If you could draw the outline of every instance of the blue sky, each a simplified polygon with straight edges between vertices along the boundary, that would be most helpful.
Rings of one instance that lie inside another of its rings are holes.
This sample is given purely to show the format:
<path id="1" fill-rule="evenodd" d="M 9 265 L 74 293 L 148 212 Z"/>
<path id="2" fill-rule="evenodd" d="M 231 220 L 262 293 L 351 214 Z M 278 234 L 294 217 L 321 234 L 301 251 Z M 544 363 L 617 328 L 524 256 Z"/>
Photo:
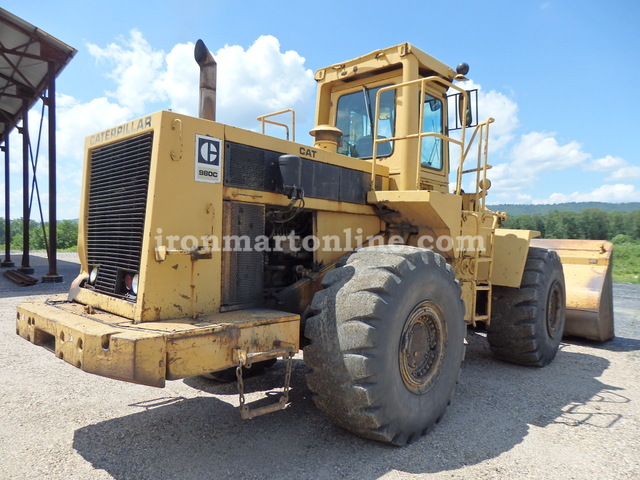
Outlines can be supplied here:
<path id="1" fill-rule="evenodd" d="M 640 33 L 640 3 L 636 0 L 612 0 L 608 2 L 467 0 L 453 2 L 409 1 L 405 2 L 353 1 L 205 1 L 103 2 L 64 0 L 45 2 L 9 0 L 2 7 L 79 50 L 58 79 L 58 128 L 59 218 L 77 218 L 83 140 L 86 135 L 150 112 L 166 108 L 197 115 L 197 70 L 192 55 L 193 43 L 201 37 L 219 62 L 218 121 L 257 130 L 256 116 L 281 108 L 294 107 L 298 115 L 297 140 L 309 144 L 316 91 L 311 72 L 320 68 L 398 43 L 410 42 L 453 67 L 462 60 L 470 64 L 469 78 L 481 89 L 481 115 L 496 117 L 490 146 L 491 180 L 490 203 L 553 203 L 567 201 L 640 201 L 640 149 L 632 129 L 640 112 L 640 100 L 633 86 L 640 73 Z M 12 153 L 12 216 L 21 217 L 20 152 Z M 12 143 L 12 151 L 20 145 L 17 137 Z"/>

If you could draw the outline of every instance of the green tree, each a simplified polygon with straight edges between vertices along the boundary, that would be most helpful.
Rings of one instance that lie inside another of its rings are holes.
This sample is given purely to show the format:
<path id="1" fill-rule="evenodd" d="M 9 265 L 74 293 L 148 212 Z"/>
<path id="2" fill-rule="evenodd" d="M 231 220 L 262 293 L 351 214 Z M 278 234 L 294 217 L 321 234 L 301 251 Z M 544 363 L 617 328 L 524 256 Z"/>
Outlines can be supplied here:
<path id="1" fill-rule="evenodd" d="M 30 249 L 35 250 L 41 250 L 46 249 L 46 245 L 44 232 L 41 224 L 34 222 L 30 226 Z M 48 224 L 44 224 L 47 229 L 48 234 Z"/>
<path id="2" fill-rule="evenodd" d="M 523 229 L 536 230 L 536 224 L 535 220 L 532 215 L 527 214 L 511 217 L 507 221 L 509 228 Z"/>
<path id="3" fill-rule="evenodd" d="M 607 213 L 601 210 L 593 208 L 583 210 L 580 216 L 580 219 L 586 238 L 594 240 L 604 240 L 609 238 L 609 225 Z"/>
<path id="4" fill-rule="evenodd" d="M 545 217 L 541 214 L 537 213 L 533 215 L 533 220 L 536 226 L 532 229 L 540 232 L 542 238 L 547 238 L 546 235 L 546 224 Z"/>
<path id="5" fill-rule="evenodd" d="M 12 238 L 12 240 L 14 236 L 18 234 L 22 234 L 22 218 L 17 218 L 19 219 L 12 219 L 10 222 L 10 229 Z M 13 244 L 13 239 L 12 241 L 12 246 Z"/>
<path id="6" fill-rule="evenodd" d="M 579 217 L 579 213 L 568 211 L 563 213 L 563 219 L 566 237 L 561 238 L 578 239 L 585 238 L 584 233 L 580 228 Z"/>
<path id="7" fill-rule="evenodd" d="M 23 247 L 23 235 L 21 232 L 12 235 L 10 249 L 15 250 L 22 251 Z"/>
<path id="8" fill-rule="evenodd" d="M 626 214 L 622 212 L 611 212 L 608 214 L 609 220 L 609 237 L 612 238 L 616 237 L 618 235 L 622 235 L 626 234 L 625 224 Z"/>
<path id="9" fill-rule="evenodd" d="M 64 249 L 71 248 L 77 246 L 78 236 L 78 225 L 77 221 L 71 220 L 63 220 L 58 222 L 57 229 L 57 245 L 59 249 Z"/>
<path id="10" fill-rule="evenodd" d="M 624 233 L 631 236 L 632 238 L 637 240 L 640 239 L 640 210 L 636 210 L 627 214 L 625 221 L 625 229 Z"/>
<path id="11" fill-rule="evenodd" d="M 545 238 L 567 238 L 567 233 L 564 221 L 564 213 L 557 210 L 554 210 L 545 215 L 544 219 L 545 227 Z"/>
<path id="12" fill-rule="evenodd" d="M 48 247 L 49 233 L 49 224 L 45 223 L 44 229 L 41 223 L 31 219 L 29 227 L 29 245 L 31 250 L 44 250 Z M 77 222 L 72 220 L 63 220 L 58 222 L 58 249 L 69 248 L 77 246 Z M 23 246 L 23 226 L 22 218 L 12 220 L 10 225 L 12 234 L 11 244 L 11 248 L 17 250 L 22 250 Z"/>

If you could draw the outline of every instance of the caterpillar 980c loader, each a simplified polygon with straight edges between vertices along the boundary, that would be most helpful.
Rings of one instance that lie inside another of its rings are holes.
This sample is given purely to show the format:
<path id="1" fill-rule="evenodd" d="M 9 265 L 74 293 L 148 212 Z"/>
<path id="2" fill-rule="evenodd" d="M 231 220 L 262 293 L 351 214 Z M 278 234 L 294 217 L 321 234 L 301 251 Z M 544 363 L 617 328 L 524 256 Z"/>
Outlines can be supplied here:
<path id="1" fill-rule="evenodd" d="M 335 423 L 361 436 L 400 445 L 420 437 L 442 417 L 461 371 L 467 326 L 486 326 L 490 347 L 497 357 L 523 365 L 542 366 L 553 360 L 564 332 L 604 341 L 613 335 L 610 265 L 611 245 L 605 242 L 532 241 L 538 232 L 499 228 L 507 216 L 487 209 L 489 128 L 493 120 L 477 121 L 477 94 L 459 86 L 469 68 L 463 63 L 455 71 L 407 42 L 316 71 L 318 90 L 313 147 L 215 122 L 215 60 L 200 40 L 194 53 L 201 68 L 200 119 L 164 110 L 87 137 L 78 251 L 82 268 L 67 297 L 19 305 L 16 326 L 20 336 L 52 350 L 57 356 L 87 372 L 136 383 L 161 387 L 169 380 L 209 374 L 219 379 L 230 373 L 238 380 L 241 417 L 249 418 L 286 407 L 293 355 L 303 347 L 308 386 L 318 407 Z M 286 364 L 285 388 L 278 403 L 257 408 L 244 402 L 243 377 L 248 367 L 265 367 L 280 357 Z M 264 124 L 289 127 L 268 114 L 260 119 Z"/>

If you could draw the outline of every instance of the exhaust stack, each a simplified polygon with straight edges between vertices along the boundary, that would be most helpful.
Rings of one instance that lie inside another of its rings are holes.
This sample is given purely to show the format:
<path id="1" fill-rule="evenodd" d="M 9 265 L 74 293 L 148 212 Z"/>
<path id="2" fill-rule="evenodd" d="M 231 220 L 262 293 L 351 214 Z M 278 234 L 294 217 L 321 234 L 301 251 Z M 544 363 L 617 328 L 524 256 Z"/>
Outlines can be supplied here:
<path id="1" fill-rule="evenodd" d="M 199 109 L 199 118 L 215 121 L 216 117 L 216 94 L 217 72 L 217 65 L 213 57 L 204 43 L 200 38 L 196 43 L 194 51 L 194 56 L 196 61 L 200 67 Z"/>

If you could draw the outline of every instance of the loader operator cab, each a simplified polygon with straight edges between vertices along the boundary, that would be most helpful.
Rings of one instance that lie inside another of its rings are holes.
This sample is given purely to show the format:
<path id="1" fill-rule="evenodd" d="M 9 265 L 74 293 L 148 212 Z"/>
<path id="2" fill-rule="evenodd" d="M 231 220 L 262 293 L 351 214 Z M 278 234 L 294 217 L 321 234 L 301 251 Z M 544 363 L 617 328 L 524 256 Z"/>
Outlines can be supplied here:
<path id="1" fill-rule="evenodd" d="M 376 100 L 376 95 L 381 87 L 369 88 L 363 86 L 362 91 L 345 94 L 338 99 L 336 119 L 336 126 L 343 134 L 338 144 L 337 152 L 344 155 L 364 159 L 371 159 L 373 155 L 374 107 Z M 393 90 L 388 90 L 381 93 L 377 116 L 378 125 L 377 139 L 384 139 L 394 138 L 395 134 L 396 107 L 395 103 L 396 97 Z M 431 133 L 444 134 L 443 101 L 429 94 L 425 94 L 422 124 L 424 133 Z M 420 162 L 421 166 L 435 170 L 441 170 L 443 166 L 443 144 L 440 138 L 432 136 L 427 136 L 422 139 Z M 377 156 L 381 158 L 388 157 L 393 153 L 393 140 L 378 145 Z"/>
<path id="2" fill-rule="evenodd" d="M 363 85 L 362 90 L 344 94 L 338 100 L 336 119 L 336 125 L 343 134 L 339 142 L 337 152 L 344 155 L 364 159 L 371 159 L 373 154 L 374 116 L 374 108 L 376 101 L 376 96 L 381 87 L 369 88 Z M 395 95 L 388 91 L 382 94 L 380 98 L 380 109 L 377 114 L 378 122 L 378 138 L 385 139 L 394 137 L 396 112 L 395 107 Z M 393 141 L 386 143 L 380 144 L 377 154 L 380 157 L 387 157 L 391 155 L 393 150 Z"/>
<path id="3" fill-rule="evenodd" d="M 449 89 L 454 79 L 464 78 L 449 67 L 409 44 L 400 45 L 377 51 L 350 61 L 320 70 L 315 75 L 318 85 L 316 116 L 316 127 L 311 133 L 316 136 L 316 147 L 327 148 L 328 144 L 318 140 L 322 137 L 318 132 L 333 130 L 336 137 L 336 153 L 389 166 L 391 188 L 397 190 L 433 190 L 449 194 L 450 174 L 448 131 L 455 129 L 455 125 L 449 125 L 449 111 L 456 111 L 461 92 L 450 95 Z"/>

